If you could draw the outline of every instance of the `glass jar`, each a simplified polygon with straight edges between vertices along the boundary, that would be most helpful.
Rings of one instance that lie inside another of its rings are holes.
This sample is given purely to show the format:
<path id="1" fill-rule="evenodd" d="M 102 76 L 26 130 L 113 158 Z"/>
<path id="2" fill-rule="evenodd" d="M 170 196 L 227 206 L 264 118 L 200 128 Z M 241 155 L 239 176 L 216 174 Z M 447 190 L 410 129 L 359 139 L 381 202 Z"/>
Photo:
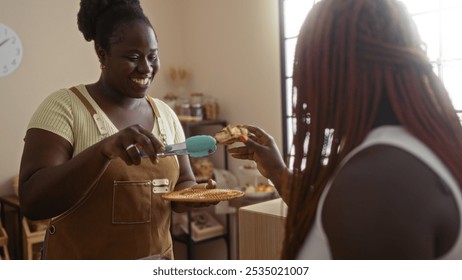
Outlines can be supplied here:
<path id="1" fill-rule="evenodd" d="M 203 120 L 203 109 L 201 104 L 191 104 L 191 108 L 190 106 L 191 112 L 191 116 L 195 117 L 197 121 L 198 120 Z"/>
<path id="2" fill-rule="evenodd" d="M 201 104 L 202 106 L 203 100 L 203 93 L 191 93 L 190 96 L 190 104 Z"/>
<path id="3" fill-rule="evenodd" d="M 208 97 L 204 99 L 203 109 L 204 113 L 204 118 L 208 120 L 214 120 L 218 119 L 218 115 L 219 109 L 218 104 L 215 98 L 211 97 Z"/>
<path id="4" fill-rule="evenodd" d="M 187 98 L 179 98 L 176 103 L 175 112 L 180 116 L 191 116 L 191 107 Z"/>

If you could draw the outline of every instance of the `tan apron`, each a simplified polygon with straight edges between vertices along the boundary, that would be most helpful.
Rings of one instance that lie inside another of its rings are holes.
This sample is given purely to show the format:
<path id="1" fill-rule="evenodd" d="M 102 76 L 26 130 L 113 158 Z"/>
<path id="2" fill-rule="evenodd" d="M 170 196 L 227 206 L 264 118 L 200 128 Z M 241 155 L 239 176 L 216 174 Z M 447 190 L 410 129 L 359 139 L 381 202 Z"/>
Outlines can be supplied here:
<path id="1" fill-rule="evenodd" d="M 128 166 L 120 159 L 112 160 L 107 169 L 90 192 L 70 209 L 61 215 L 51 220 L 45 239 L 43 255 L 43 259 L 138 259 L 156 255 L 160 255 L 173 260 L 173 251 L 170 230 L 171 207 L 169 202 L 161 199 L 161 192 L 172 191 L 179 177 L 179 167 L 175 157 L 160 158 L 158 164 L 152 164 L 148 158 L 142 158 L 141 164 L 136 166 Z M 148 98 L 156 116 L 159 127 L 162 126 L 159 113 L 152 100 Z M 88 102 L 79 92 L 79 98 L 83 98 Z M 93 108 L 89 108 L 90 112 L 94 112 Z"/>

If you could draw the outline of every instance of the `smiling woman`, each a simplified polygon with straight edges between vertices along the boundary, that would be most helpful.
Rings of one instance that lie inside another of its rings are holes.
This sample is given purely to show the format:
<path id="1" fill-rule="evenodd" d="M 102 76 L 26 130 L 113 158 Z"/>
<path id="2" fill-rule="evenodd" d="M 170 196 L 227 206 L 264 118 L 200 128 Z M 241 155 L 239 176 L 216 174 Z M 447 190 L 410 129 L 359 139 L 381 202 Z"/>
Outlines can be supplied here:
<path id="1" fill-rule="evenodd" d="M 100 76 L 95 83 L 58 90 L 47 97 L 33 115 L 28 127 L 21 164 L 19 191 L 21 206 L 25 216 L 31 219 L 51 219 L 43 249 L 44 259 L 131 259 L 148 258 L 153 255 L 173 259 L 172 242 L 169 231 L 171 210 L 183 211 L 192 207 L 207 206 L 203 203 L 170 202 L 162 199 L 160 189 L 169 192 L 197 185 L 187 156 L 172 156 L 159 158 L 157 154 L 165 150 L 164 145 L 185 142 L 181 124 L 172 109 L 163 102 L 147 95 L 148 89 L 160 67 L 156 34 L 149 20 L 145 15 L 138 0 L 114 0 L 110 1 L 82 0 L 78 17 L 78 26 L 87 41 L 92 41 L 101 66 Z M 206 188 L 214 188 L 216 183 L 210 180 Z"/>

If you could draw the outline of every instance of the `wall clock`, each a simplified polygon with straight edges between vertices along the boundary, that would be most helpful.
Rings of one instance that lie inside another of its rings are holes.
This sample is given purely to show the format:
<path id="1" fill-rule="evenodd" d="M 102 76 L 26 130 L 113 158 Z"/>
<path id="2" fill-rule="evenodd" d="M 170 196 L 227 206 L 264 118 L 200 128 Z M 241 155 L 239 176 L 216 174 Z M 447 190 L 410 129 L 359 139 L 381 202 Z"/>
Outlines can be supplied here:
<path id="1" fill-rule="evenodd" d="M 7 25 L 0 23 L 0 77 L 4 77 L 10 74 L 16 70 L 19 66 L 22 60 L 23 54 L 23 48 L 22 43 L 19 37 L 15 31 Z"/>

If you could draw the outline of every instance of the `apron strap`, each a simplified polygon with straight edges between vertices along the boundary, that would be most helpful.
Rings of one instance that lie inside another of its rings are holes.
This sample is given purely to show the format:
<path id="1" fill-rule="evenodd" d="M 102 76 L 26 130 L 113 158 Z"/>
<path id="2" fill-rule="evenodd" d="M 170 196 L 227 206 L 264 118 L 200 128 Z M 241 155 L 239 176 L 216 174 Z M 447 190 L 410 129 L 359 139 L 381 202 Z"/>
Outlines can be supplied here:
<path id="1" fill-rule="evenodd" d="M 148 95 L 146 97 L 147 100 L 151 106 L 158 121 L 158 124 L 159 132 L 161 136 L 161 140 L 164 145 L 167 145 L 167 137 L 164 128 L 160 113 L 152 98 Z"/>
<path id="2" fill-rule="evenodd" d="M 91 114 L 92 115 L 97 114 L 96 110 L 94 109 L 90 103 L 76 87 L 71 87 L 70 89 L 73 93 L 77 94 L 76 95 L 81 101 L 85 106 Z"/>
<path id="3" fill-rule="evenodd" d="M 80 100 L 90 113 L 97 126 L 100 133 L 104 135 L 108 133 L 103 121 L 96 111 L 90 103 L 80 91 L 77 87 L 71 87 L 70 89 Z M 154 102 L 154 100 L 147 94 L 146 99 L 154 112 L 154 116 L 156 117 L 159 127 L 159 131 L 161 138 L 162 143 L 167 146 L 167 135 L 165 132 L 159 110 Z"/>
<path id="4" fill-rule="evenodd" d="M 93 118 L 98 129 L 101 135 L 105 135 L 108 133 L 107 128 L 106 128 L 102 119 L 90 103 L 79 90 L 75 87 L 71 87 L 70 89 L 81 101 L 90 113 Z"/>
<path id="5" fill-rule="evenodd" d="M 92 116 L 98 128 L 99 132 L 103 135 L 107 134 L 108 132 L 105 126 L 103 121 L 94 108 L 81 92 L 75 87 L 71 87 L 70 89 L 81 101 L 90 113 Z M 153 111 L 158 123 L 159 132 L 161 136 L 161 140 L 164 145 L 167 145 L 167 137 L 164 128 L 160 113 L 152 98 L 146 95 L 146 99 L 149 103 Z"/>

